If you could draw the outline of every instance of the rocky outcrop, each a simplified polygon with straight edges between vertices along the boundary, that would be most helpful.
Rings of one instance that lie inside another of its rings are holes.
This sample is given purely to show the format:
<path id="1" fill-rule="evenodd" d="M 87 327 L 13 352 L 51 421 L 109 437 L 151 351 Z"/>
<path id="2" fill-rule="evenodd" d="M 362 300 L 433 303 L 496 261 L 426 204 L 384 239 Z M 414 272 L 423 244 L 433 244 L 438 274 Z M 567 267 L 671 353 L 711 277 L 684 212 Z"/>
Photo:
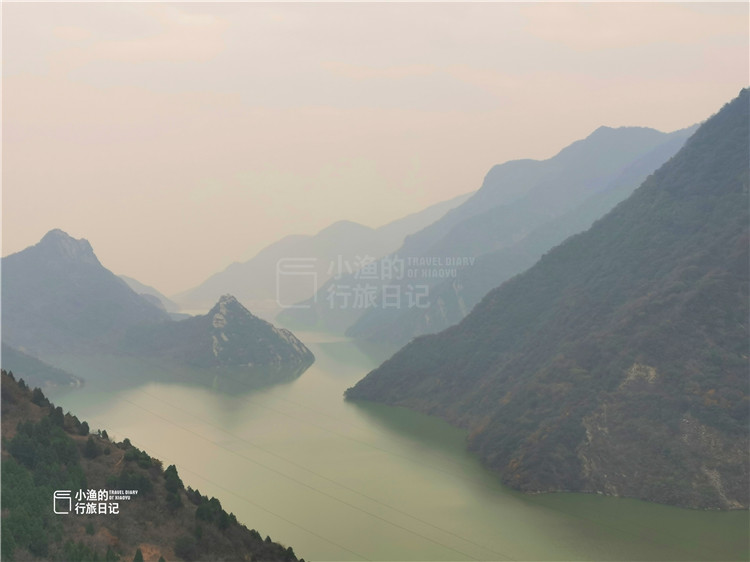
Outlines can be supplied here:
<path id="1" fill-rule="evenodd" d="M 129 353 L 151 357 L 162 357 L 199 368 L 228 368 L 251 371 L 261 369 L 289 373 L 300 374 L 314 362 L 314 356 L 306 346 L 288 330 L 277 328 L 270 323 L 253 315 L 233 296 L 224 294 L 206 315 L 195 316 L 184 320 L 156 325 L 137 327 L 128 334 L 123 349 Z"/>

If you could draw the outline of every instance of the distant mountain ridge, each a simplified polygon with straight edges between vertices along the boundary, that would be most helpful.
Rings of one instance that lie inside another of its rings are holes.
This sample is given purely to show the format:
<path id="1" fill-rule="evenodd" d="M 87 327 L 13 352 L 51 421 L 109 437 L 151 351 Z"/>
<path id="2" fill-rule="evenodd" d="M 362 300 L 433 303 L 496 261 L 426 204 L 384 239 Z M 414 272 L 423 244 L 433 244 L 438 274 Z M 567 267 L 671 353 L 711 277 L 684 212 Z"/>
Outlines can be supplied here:
<path id="1" fill-rule="evenodd" d="M 665 133 L 642 127 L 600 128 L 589 136 L 573 143 L 548 160 L 517 160 L 495 166 L 487 174 L 480 189 L 461 205 L 448 212 L 440 219 L 407 238 L 397 252 L 379 261 L 381 269 L 387 260 L 428 257 L 468 259 L 503 250 L 513 251 L 514 246 L 539 228 L 584 204 L 587 199 L 614 188 L 634 190 L 645 177 L 674 153 L 689 135 L 688 130 Z M 357 309 L 331 306 L 328 297 L 339 286 L 357 286 L 355 275 L 346 275 L 322 285 L 315 297 L 304 302 L 297 308 L 283 311 L 277 319 L 289 326 L 339 331 L 370 340 L 403 343 L 420 332 L 406 332 L 401 324 L 403 308 L 385 306 L 381 298 L 371 307 Z M 373 282 L 380 287 L 397 284 L 402 295 L 409 293 L 409 287 L 425 286 L 432 287 L 443 280 L 438 277 L 431 277 L 417 267 L 397 279 L 383 279 Z M 593 216 L 581 221 L 584 228 L 599 216 Z M 548 249 L 563 238 L 552 238 Z M 531 264 L 526 260 L 514 273 Z M 488 281 L 491 288 L 500 284 L 502 278 L 495 283 Z M 419 311 L 411 311 L 411 315 L 426 314 Z"/>
<path id="2" fill-rule="evenodd" d="M 363 258 L 378 258 L 396 249 L 407 235 L 438 219 L 449 210 L 464 201 L 469 195 L 463 195 L 437 204 L 377 228 L 372 228 L 350 221 L 341 220 L 330 225 L 313 236 L 299 235 L 290 235 L 266 247 L 250 260 L 233 263 L 224 270 L 211 276 L 198 286 L 173 297 L 185 310 L 196 310 L 209 308 L 223 294 L 229 293 L 235 295 L 238 300 L 258 311 L 261 316 L 272 317 L 279 311 L 279 302 L 283 305 L 292 305 L 311 296 L 320 286 L 336 272 L 341 263 L 353 267 Z M 301 276 L 283 269 L 283 263 L 294 265 L 295 261 L 309 266 Z M 316 286 L 310 281 L 314 275 Z"/>
<path id="3" fill-rule="evenodd" d="M 62 356 L 94 356 L 103 355 L 153 357 L 202 369 L 232 368 L 241 374 L 254 374 L 262 369 L 265 383 L 277 382 L 276 375 L 286 380 L 301 373 L 315 361 L 312 354 L 290 331 L 278 329 L 254 316 L 233 297 L 226 295 L 221 298 L 209 315 L 173 321 L 164 308 L 137 294 L 121 279 L 102 266 L 87 240 L 76 240 L 60 230 L 52 230 L 36 245 L 3 259 L 2 313 L 3 343 L 31 356 L 28 360 L 21 358 L 25 366 L 33 359 L 42 359 L 54 365 L 54 358 Z M 47 370 L 56 380 L 60 375 Z"/>
<path id="4" fill-rule="evenodd" d="M 348 398 L 404 406 L 445 418 L 469 430 L 469 447 L 510 486 L 529 491 L 581 491 L 633 497 L 692 508 L 745 509 L 750 505 L 750 462 L 748 458 L 748 318 L 750 311 L 748 262 L 750 173 L 748 169 L 750 94 L 747 89 L 699 128 L 679 152 L 624 201 L 585 232 L 572 237 L 543 256 L 533 267 L 490 292 L 461 323 L 437 334 L 417 338 L 346 392 Z"/>
<path id="5" fill-rule="evenodd" d="M 546 252 L 573 234 L 584 231 L 621 201 L 628 197 L 645 178 L 675 154 L 698 126 L 668 134 L 666 141 L 626 167 L 602 189 L 587 197 L 578 206 L 534 228 L 525 236 L 503 248 L 480 255 L 472 266 L 460 269 L 455 277 L 447 279 L 431 287 L 427 300 L 429 305 L 422 308 L 413 307 L 400 311 L 383 311 L 376 309 L 365 314 L 347 330 L 347 335 L 361 339 L 403 346 L 416 336 L 438 332 L 460 321 L 492 289 L 531 266 Z"/>
<path id="6" fill-rule="evenodd" d="M 110 346 L 131 327 L 138 324 L 168 321 L 169 317 L 167 313 L 130 289 L 125 282 L 102 266 L 88 241 L 74 239 L 61 230 L 55 229 L 47 233 L 39 243 L 2 259 L 2 339 L 16 348 L 29 351 L 34 355 L 87 350 Z"/>

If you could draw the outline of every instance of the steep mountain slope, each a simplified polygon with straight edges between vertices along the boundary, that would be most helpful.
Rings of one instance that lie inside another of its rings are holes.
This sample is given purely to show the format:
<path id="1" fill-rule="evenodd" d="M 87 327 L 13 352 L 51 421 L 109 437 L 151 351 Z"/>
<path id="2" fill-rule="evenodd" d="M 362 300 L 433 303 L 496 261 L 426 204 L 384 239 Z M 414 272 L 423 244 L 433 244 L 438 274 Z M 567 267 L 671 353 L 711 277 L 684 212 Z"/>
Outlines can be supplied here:
<path id="1" fill-rule="evenodd" d="M 512 161 L 493 167 L 487 174 L 481 187 L 471 199 L 439 221 L 408 238 L 398 252 L 402 255 L 442 255 L 475 256 L 493 249 L 485 243 L 489 235 L 496 235 L 501 242 L 505 229 L 502 222 L 495 224 L 495 230 L 486 227 L 494 216 L 486 214 L 493 208 L 501 213 L 494 218 L 508 223 L 514 230 L 528 228 L 528 221 L 538 221 L 550 216 L 556 216 L 574 207 L 586 197 L 603 189 L 627 166 L 669 140 L 669 135 L 653 129 L 641 127 L 628 127 L 612 128 L 602 126 L 584 139 L 579 140 L 566 147 L 553 157 L 546 160 L 528 160 Z M 472 244 L 479 242 L 479 251 L 471 249 Z"/>
<path id="2" fill-rule="evenodd" d="M 130 289 L 125 282 L 101 265 L 88 241 L 84 239 L 76 240 L 60 230 L 51 230 L 39 243 L 2 259 L 2 340 L 21 350 L 27 349 L 36 354 L 90 350 L 110 347 L 131 327 L 138 324 L 158 322 L 170 320 L 167 313 Z"/>
<path id="3" fill-rule="evenodd" d="M 102 266 L 86 240 L 75 240 L 58 229 L 47 234 L 40 243 L 3 259 L 3 343 L 56 365 L 65 364 L 64 357 L 134 356 L 164 359 L 167 366 L 189 365 L 198 369 L 230 368 L 242 375 L 261 375 L 256 382 L 272 383 L 298 376 L 315 360 L 311 352 L 290 332 L 278 329 L 253 315 L 231 296 L 222 297 L 209 315 L 193 317 L 178 321 L 172 320 L 165 310 L 130 289 L 124 281 Z M 203 373 L 210 379 L 213 373 Z"/>
<path id="4" fill-rule="evenodd" d="M 134 291 L 141 296 L 145 296 L 152 302 L 163 308 L 170 313 L 177 313 L 179 310 L 179 306 L 155 288 L 144 284 L 133 278 L 123 275 L 118 276 Z M 155 297 L 156 301 L 153 300 Z"/>
<path id="5" fill-rule="evenodd" d="M 570 145 L 552 158 L 542 161 L 528 160 L 512 161 L 493 168 L 487 175 L 481 188 L 470 199 L 438 221 L 406 239 L 403 245 L 396 253 L 381 260 L 375 268 L 379 271 L 389 270 L 389 262 L 403 260 L 403 273 L 394 277 L 382 276 L 367 283 L 377 285 L 376 293 L 387 291 L 398 292 L 407 303 L 410 294 L 426 293 L 424 287 L 431 287 L 447 279 L 454 279 L 458 269 L 452 264 L 468 262 L 483 254 L 512 248 L 537 229 L 581 205 L 589 198 L 611 189 L 632 190 L 679 148 L 689 134 L 685 130 L 667 134 L 649 128 L 625 127 L 616 129 L 601 127 L 589 136 Z M 391 326 L 400 325 L 400 315 L 409 305 L 389 306 L 379 293 L 373 306 L 356 308 L 331 299 L 339 287 L 350 288 L 363 285 L 353 274 L 325 283 L 314 298 L 302 303 L 299 308 L 284 311 L 277 319 L 288 325 L 320 328 L 337 331 L 351 328 L 350 334 L 377 340 L 377 333 L 390 333 Z M 560 241 L 565 237 L 552 240 L 544 251 Z M 434 267 L 421 264 L 434 262 L 442 264 Z M 497 286 L 502 279 L 488 286 Z M 521 266 L 531 265 L 527 260 Z M 398 289 L 384 288 L 395 285 Z"/>
<path id="6" fill-rule="evenodd" d="M 291 562 L 297 560 L 292 548 L 286 548 L 239 523 L 234 515 L 223 510 L 218 499 L 206 497 L 184 485 L 174 464 L 164 470 L 161 461 L 134 447 L 127 438 L 120 442 L 111 441 L 105 430 L 89 434 L 89 425 L 50 403 L 38 389 L 33 390 L 2 370 L 2 560 L 62 560 L 66 562 L 134 560 L 140 551 L 141 560 L 261 560 Z M 99 497 L 99 491 L 137 490 L 127 494 L 130 500 L 116 500 L 122 495 Z M 79 492 L 94 491 L 97 503 L 75 497 Z M 55 491 L 68 491 L 68 499 L 55 499 Z M 87 508 L 83 514 L 75 511 L 79 505 Z M 97 511 L 102 504 L 109 513 L 104 514 Z M 88 511 L 89 504 L 95 511 Z"/>
<path id="7" fill-rule="evenodd" d="M 645 178 L 676 153 L 696 130 L 697 126 L 671 133 L 667 141 L 628 166 L 604 189 L 590 196 L 574 209 L 531 230 L 528 235 L 498 250 L 479 256 L 471 266 L 458 269 L 454 277 L 445 280 L 430 288 L 426 306 L 394 310 L 373 309 L 365 314 L 347 331 L 347 335 L 371 341 L 403 346 L 416 336 L 438 332 L 460 321 L 493 288 L 531 266 L 546 252 L 570 236 L 588 229 L 594 221 L 603 216 L 622 200 L 626 199 Z"/>
<path id="8" fill-rule="evenodd" d="M 123 346 L 128 353 L 148 357 L 160 357 L 202 368 L 226 367 L 265 368 L 273 371 L 284 370 L 298 375 L 314 362 L 314 357 L 307 347 L 288 330 L 275 328 L 272 324 L 254 316 L 231 295 L 223 295 L 207 315 L 195 316 L 181 321 L 136 327 L 131 330 Z"/>
<path id="9" fill-rule="evenodd" d="M 1 358 L 3 368 L 7 370 L 22 374 L 25 381 L 33 387 L 45 388 L 51 386 L 60 386 L 74 388 L 82 386 L 84 380 L 66 371 L 47 364 L 36 358 L 14 348 L 3 342 Z"/>
<path id="10" fill-rule="evenodd" d="M 349 221 L 336 222 L 313 236 L 292 235 L 268 246 L 251 259 L 241 263 L 235 262 L 222 271 L 211 276 L 200 285 L 173 298 L 186 309 L 204 309 L 211 306 L 222 294 L 231 293 L 244 303 L 265 316 L 273 316 L 279 309 L 279 304 L 291 305 L 310 297 L 336 270 L 339 263 L 352 265 L 364 257 L 377 258 L 387 254 L 397 248 L 407 235 L 438 219 L 451 209 L 465 201 L 468 194 L 433 205 L 422 211 L 407 216 L 375 229 Z M 295 269 L 285 270 L 285 263 L 294 267 L 295 263 L 305 263 L 304 275 L 298 275 Z M 311 283 L 314 275 L 316 285 Z"/>
<path id="11" fill-rule="evenodd" d="M 438 415 L 469 429 L 469 446 L 511 486 L 532 491 L 571 490 L 607 493 L 699 508 L 746 508 L 750 505 L 748 447 L 748 290 L 749 94 L 747 89 L 698 129 L 676 156 L 651 176 L 627 199 L 583 234 L 576 235 L 545 255 L 535 266 L 489 293 L 461 323 L 438 334 L 418 338 L 346 392 L 348 398 L 380 401 Z"/>

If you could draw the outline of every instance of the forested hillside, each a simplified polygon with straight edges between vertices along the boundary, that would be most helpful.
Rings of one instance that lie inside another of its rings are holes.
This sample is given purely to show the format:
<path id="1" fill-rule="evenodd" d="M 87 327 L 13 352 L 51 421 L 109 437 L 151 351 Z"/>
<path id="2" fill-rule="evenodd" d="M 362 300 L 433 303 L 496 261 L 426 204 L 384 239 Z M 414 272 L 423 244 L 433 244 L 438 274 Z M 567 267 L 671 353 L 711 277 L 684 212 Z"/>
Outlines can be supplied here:
<path id="1" fill-rule="evenodd" d="M 184 485 L 174 464 L 164 469 L 160 461 L 134 446 L 128 439 L 118 442 L 111 440 L 105 430 L 93 432 L 89 425 L 50 403 L 38 388 L 34 389 L 2 370 L 2 560 L 55 560 L 63 562 L 137 560 L 152 562 L 167 560 L 261 560 L 290 562 L 297 560 L 292 548 L 282 546 L 239 523 L 234 515 L 223 510 L 218 499 L 207 497 Z M 113 501 L 114 496 L 102 499 L 99 490 L 137 490 L 128 501 Z M 76 494 L 94 489 L 98 498 L 96 504 Z M 68 491 L 68 499 L 54 499 L 54 491 Z M 87 508 L 82 514 L 77 512 L 80 504 Z M 103 504 L 106 514 L 98 511 Z M 95 511 L 90 514 L 89 503 Z"/>

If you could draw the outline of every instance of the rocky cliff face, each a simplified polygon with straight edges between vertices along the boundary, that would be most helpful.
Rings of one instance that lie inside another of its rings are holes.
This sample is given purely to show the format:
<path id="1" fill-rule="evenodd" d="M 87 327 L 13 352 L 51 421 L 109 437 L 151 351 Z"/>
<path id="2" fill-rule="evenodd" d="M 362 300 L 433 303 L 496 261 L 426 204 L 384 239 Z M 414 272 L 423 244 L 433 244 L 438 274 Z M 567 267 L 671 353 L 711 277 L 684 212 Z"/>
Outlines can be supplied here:
<path id="1" fill-rule="evenodd" d="M 746 507 L 747 487 L 739 478 L 746 463 L 749 444 L 747 438 L 729 434 L 701 421 L 688 412 L 666 425 L 654 420 L 650 425 L 639 428 L 628 409 L 637 408 L 645 393 L 653 392 L 658 372 L 652 367 L 635 364 L 627 373 L 622 384 L 610 398 L 581 420 L 586 435 L 576 449 L 581 467 L 584 490 L 612 495 L 634 497 L 647 497 L 665 503 L 686 504 L 697 508 L 740 509 Z M 623 451 L 636 451 L 634 456 L 625 455 Z M 679 471 L 675 471 L 674 463 L 679 463 Z"/>
<path id="2" fill-rule="evenodd" d="M 166 358 L 201 368 L 217 368 L 224 367 L 250 371 L 260 369 L 300 374 L 314 362 L 314 356 L 306 346 L 288 330 L 277 328 L 268 322 L 253 315 L 232 295 L 223 295 L 207 314 L 179 321 L 139 327 L 131 330 L 125 341 L 124 348 L 128 353 L 152 357 Z"/>
<path id="3" fill-rule="evenodd" d="M 251 366 L 266 365 L 278 367 L 286 366 L 307 367 L 315 360 L 308 348 L 288 330 L 277 328 L 270 323 L 254 316 L 232 295 L 223 295 L 207 315 L 210 327 L 212 353 L 218 365 L 244 365 Z M 200 317 L 194 322 L 203 321 Z"/>

